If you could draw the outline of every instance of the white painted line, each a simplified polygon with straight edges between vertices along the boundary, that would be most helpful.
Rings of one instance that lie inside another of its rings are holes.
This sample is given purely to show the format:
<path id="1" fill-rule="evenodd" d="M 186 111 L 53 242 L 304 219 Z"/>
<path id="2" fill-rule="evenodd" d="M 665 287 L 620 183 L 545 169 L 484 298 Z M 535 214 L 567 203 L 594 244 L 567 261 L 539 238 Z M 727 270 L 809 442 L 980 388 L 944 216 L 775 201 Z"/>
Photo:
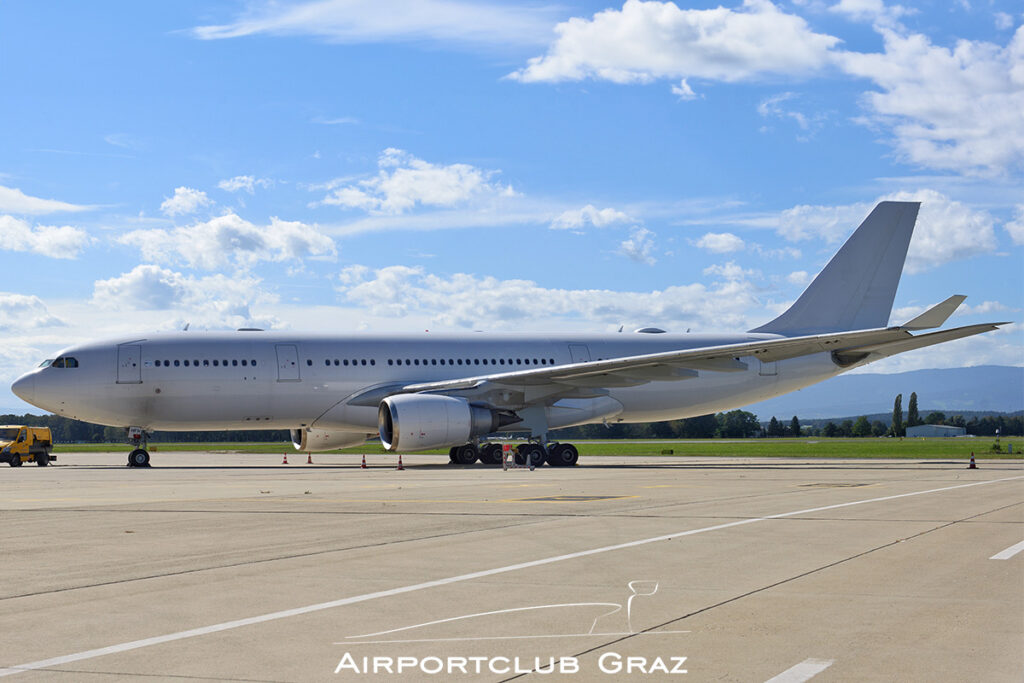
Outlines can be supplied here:
<path id="1" fill-rule="evenodd" d="M 765 683 L 801 683 L 812 678 L 832 665 L 835 660 L 824 660 L 811 658 L 804 661 L 798 664 L 770 679 Z"/>
<path id="2" fill-rule="evenodd" d="M 703 533 L 776 519 L 872 503 L 881 502 L 1009 481 L 1024 479 L 1023 475 L 1013 477 L 977 482 L 818 507 L 735 521 L 722 524 L 561 555 L 394 588 L 212 625 L 46 659 L 0 669 L 0 677 L 137 649 L 150 646 L 306 614 L 358 603 L 530 568 Z"/>
<path id="3" fill-rule="evenodd" d="M 1024 541 L 1022 541 L 1014 545 L 989 558 L 995 560 L 1007 560 L 1024 550 Z"/>

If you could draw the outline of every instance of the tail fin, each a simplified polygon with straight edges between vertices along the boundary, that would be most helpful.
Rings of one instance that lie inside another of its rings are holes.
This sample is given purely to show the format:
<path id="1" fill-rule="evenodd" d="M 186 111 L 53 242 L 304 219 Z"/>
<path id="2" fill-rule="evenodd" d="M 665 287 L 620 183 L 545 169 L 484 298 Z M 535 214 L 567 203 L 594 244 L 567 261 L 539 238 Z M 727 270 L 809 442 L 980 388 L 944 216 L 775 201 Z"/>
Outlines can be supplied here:
<path id="1" fill-rule="evenodd" d="M 793 336 L 885 327 L 888 323 L 895 295 L 920 206 L 920 202 L 880 202 L 792 306 L 776 319 L 751 331 Z"/>

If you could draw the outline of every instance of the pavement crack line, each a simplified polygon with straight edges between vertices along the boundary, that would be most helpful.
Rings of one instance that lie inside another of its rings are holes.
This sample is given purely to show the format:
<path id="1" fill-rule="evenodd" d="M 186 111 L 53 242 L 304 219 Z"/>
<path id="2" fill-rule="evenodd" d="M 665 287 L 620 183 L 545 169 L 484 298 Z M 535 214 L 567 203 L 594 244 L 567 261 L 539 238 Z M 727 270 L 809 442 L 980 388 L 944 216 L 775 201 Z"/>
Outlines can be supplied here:
<path id="1" fill-rule="evenodd" d="M 857 500 L 744 519 L 695 529 L 688 529 L 667 534 L 553 556 L 400 586 L 309 605 L 194 628 L 1 668 L 0 677 L 58 666 L 70 663 L 211 634 L 361 603 L 533 568 L 682 538 L 704 533 L 831 510 L 983 486 L 1005 483 L 1024 479 L 1024 475 L 1008 477 Z M 693 615 L 691 614 L 666 622 L 672 623 Z"/>
<path id="2" fill-rule="evenodd" d="M 905 542 L 911 541 L 940 530 L 971 521 L 983 516 L 1018 506 L 1019 502 L 999 507 L 960 519 L 946 522 L 904 538 L 900 538 L 869 549 L 752 590 L 647 628 L 591 647 L 569 656 L 579 657 L 631 639 L 639 635 L 653 633 L 658 630 L 692 617 L 804 578 L 869 555 Z M 535 669 L 502 680 L 502 683 L 535 673 Z"/>

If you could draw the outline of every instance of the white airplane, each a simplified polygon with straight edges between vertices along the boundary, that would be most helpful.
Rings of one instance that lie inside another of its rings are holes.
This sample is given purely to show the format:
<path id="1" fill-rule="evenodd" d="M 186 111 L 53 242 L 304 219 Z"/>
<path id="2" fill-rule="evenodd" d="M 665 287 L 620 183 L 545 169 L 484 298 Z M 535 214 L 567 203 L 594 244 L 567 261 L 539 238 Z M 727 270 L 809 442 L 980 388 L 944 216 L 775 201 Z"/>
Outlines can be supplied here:
<path id="1" fill-rule="evenodd" d="M 154 430 L 289 429 L 297 450 L 318 451 L 358 445 L 378 435 L 387 451 L 413 451 L 449 447 L 453 462 L 501 464 L 502 447 L 486 439 L 499 431 L 525 434 L 516 456 L 522 463 L 572 466 L 579 455 L 573 444 L 548 442 L 548 430 L 596 422 L 646 422 L 677 419 L 728 410 L 790 392 L 895 354 L 997 329 L 999 323 L 974 325 L 913 336 L 910 332 L 940 327 L 966 297 L 955 295 L 901 326 L 886 327 L 919 208 L 916 202 L 880 202 L 787 312 L 744 335 L 670 334 L 649 327 L 630 334 L 501 334 L 337 335 L 241 330 L 231 333 L 178 332 L 146 335 L 71 346 L 13 382 L 14 393 L 31 404 L 65 417 L 129 429 L 136 446 L 127 459 L 130 466 L 148 466 L 145 433 Z"/>

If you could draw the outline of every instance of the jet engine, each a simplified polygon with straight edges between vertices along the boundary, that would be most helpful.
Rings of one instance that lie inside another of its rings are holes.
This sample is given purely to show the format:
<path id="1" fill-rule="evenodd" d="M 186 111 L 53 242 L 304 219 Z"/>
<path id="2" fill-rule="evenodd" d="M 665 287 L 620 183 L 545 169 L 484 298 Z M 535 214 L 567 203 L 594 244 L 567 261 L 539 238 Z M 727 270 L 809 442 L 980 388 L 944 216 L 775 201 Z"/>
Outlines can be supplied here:
<path id="1" fill-rule="evenodd" d="M 379 404 L 378 421 L 381 442 L 388 451 L 404 450 L 411 451 L 463 444 L 478 436 L 489 434 L 508 424 L 520 421 L 517 416 L 470 403 L 464 399 L 432 394 L 398 394 L 386 398 Z"/>
<path id="2" fill-rule="evenodd" d="M 330 450 L 361 445 L 374 436 L 373 434 L 304 428 L 290 430 L 292 442 L 297 450 L 310 452 Z"/>

